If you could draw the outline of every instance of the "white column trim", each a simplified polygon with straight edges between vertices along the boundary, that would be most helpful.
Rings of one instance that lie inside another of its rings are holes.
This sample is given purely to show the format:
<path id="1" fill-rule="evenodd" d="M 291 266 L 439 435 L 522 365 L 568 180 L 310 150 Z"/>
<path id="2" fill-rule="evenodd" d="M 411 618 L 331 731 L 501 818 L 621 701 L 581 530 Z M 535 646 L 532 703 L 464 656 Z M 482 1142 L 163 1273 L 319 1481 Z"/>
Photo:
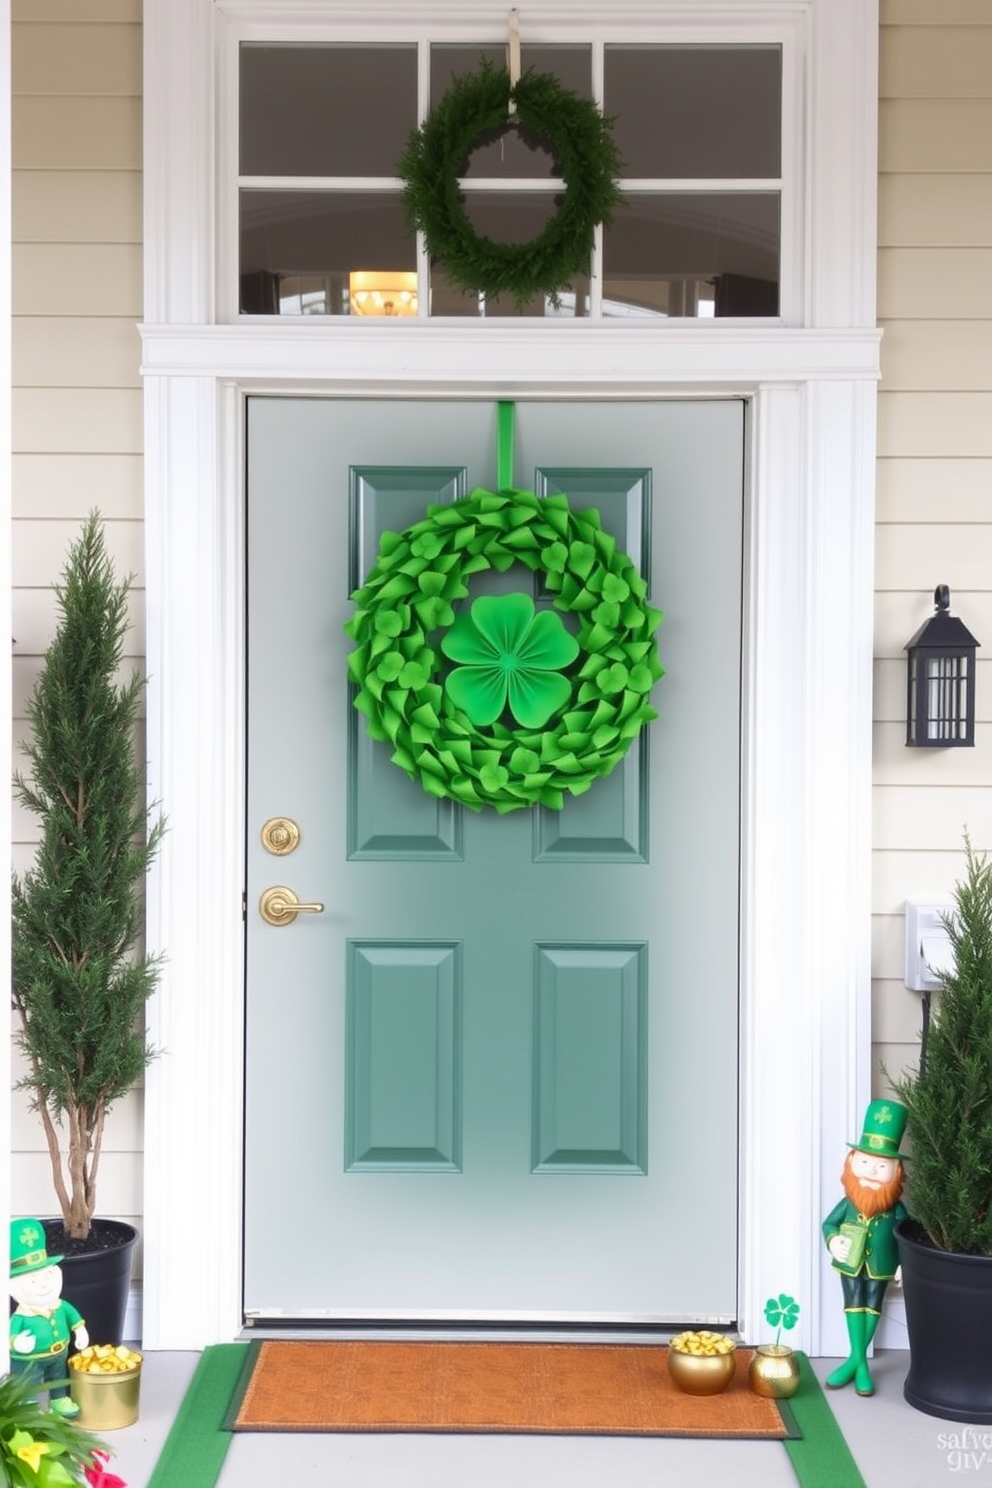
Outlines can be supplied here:
<path id="1" fill-rule="evenodd" d="M 808 0 L 812 113 L 806 149 L 809 327 L 633 327 L 474 327 L 441 325 L 404 328 L 213 324 L 214 26 L 261 11 L 251 0 L 146 0 L 146 415 L 149 749 L 153 785 L 171 825 L 149 892 L 149 942 L 169 957 L 150 1015 L 163 1056 L 150 1068 L 146 1093 L 145 1346 L 189 1349 L 233 1337 L 240 1328 L 244 828 L 242 502 L 243 395 L 248 389 L 370 396 L 749 396 L 753 415 L 749 504 L 742 991 L 741 1328 L 748 1338 L 764 1337 L 763 1300 L 790 1290 L 804 1305 L 797 1343 L 816 1352 L 831 1346 L 839 1307 L 823 1269 L 818 1223 L 835 1199 L 837 1170 L 868 1093 L 871 647 L 874 406 L 879 350 L 872 303 L 874 152 L 862 133 L 875 102 L 869 68 L 878 22 L 875 0 Z M 728 0 L 705 9 L 739 21 L 797 12 L 792 0 Z M 679 6 L 619 6 L 641 19 L 674 16 Z M 545 0 L 543 13 L 575 17 L 574 3 Z M 316 4 L 292 7 L 316 18 Z"/>
<path id="2" fill-rule="evenodd" d="M 243 1029 L 244 744 L 243 532 L 239 484 L 238 395 L 218 378 L 147 378 L 145 382 L 147 494 L 145 566 L 148 598 L 148 736 L 150 791 L 166 812 L 168 829 L 148 886 L 148 945 L 166 957 L 159 990 L 149 1004 L 149 1035 L 160 1055 L 148 1069 L 145 1088 L 144 1341 L 147 1347 L 195 1348 L 233 1335 L 240 1321 L 242 1087 Z"/>

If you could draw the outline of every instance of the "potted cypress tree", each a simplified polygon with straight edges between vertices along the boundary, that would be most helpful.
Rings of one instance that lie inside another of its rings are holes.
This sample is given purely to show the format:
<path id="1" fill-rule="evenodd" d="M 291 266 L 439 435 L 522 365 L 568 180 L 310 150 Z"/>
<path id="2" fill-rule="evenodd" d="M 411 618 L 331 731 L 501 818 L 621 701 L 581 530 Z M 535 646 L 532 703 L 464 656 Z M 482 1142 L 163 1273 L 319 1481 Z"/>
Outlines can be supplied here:
<path id="1" fill-rule="evenodd" d="M 941 976 L 934 1017 L 925 1031 L 918 1070 L 892 1083 L 908 1111 L 906 1131 L 912 1157 L 908 1165 L 907 1204 L 911 1217 L 897 1227 L 910 1347 L 910 1367 L 903 1391 L 908 1402 L 922 1411 L 947 1419 L 992 1424 L 992 1022 L 992 864 L 974 852 L 966 836 L 966 873 L 953 894 L 953 911 L 944 918 L 953 953 L 953 968 Z"/>
<path id="2" fill-rule="evenodd" d="M 143 882 L 160 842 L 164 822 L 146 806 L 136 747 L 144 677 L 122 675 L 129 579 L 116 580 L 98 513 L 92 513 L 70 549 L 57 594 L 59 621 L 26 710 L 31 732 L 23 748 L 30 769 L 14 776 L 15 797 L 39 822 L 40 840 L 32 867 L 12 881 L 12 995 L 26 1068 L 22 1081 L 44 1130 L 60 1217 L 45 1222 L 48 1250 L 63 1257 L 64 1293 L 85 1317 L 93 1341 L 120 1343 L 137 1230 L 121 1221 L 95 1218 L 98 1176 L 106 1117 L 113 1104 L 137 1084 L 151 1056 L 143 1026 L 144 1006 L 157 981 L 158 960 L 140 952 Z"/>

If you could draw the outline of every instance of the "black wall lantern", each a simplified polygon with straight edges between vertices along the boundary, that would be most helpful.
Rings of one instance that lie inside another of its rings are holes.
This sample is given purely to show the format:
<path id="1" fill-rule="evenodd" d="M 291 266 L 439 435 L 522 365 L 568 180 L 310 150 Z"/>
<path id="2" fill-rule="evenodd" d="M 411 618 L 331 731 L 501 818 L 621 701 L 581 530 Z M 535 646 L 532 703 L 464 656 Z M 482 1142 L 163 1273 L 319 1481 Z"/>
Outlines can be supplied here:
<path id="1" fill-rule="evenodd" d="M 950 590 L 945 584 L 934 590 L 935 614 L 922 625 L 905 648 L 908 654 L 907 746 L 936 748 L 974 745 L 976 650 L 979 644 L 962 622 L 949 614 Z"/>

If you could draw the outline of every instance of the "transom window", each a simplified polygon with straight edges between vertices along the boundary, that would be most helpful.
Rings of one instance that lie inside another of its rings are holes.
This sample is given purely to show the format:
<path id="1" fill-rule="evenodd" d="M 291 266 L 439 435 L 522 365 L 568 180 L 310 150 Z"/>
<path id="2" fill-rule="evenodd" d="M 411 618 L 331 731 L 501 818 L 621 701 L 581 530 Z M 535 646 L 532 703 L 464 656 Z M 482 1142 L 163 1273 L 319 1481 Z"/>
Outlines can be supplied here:
<path id="1" fill-rule="evenodd" d="M 406 226 L 396 165 L 410 135 L 455 77 L 476 70 L 484 59 L 504 67 L 506 48 L 440 44 L 418 46 L 244 41 L 239 53 L 238 228 L 240 314 L 245 316 L 674 318 L 779 317 L 782 258 L 783 134 L 782 48 L 777 45 L 523 45 L 522 67 L 551 73 L 569 90 L 596 101 L 610 119 L 624 166 L 620 181 L 624 196 L 610 227 L 598 233 L 592 261 L 555 306 L 541 296 L 519 308 L 508 295 L 493 300 L 454 288 Z M 471 152 L 461 180 L 467 214 L 479 234 L 513 243 L 534 239 L 553 214 L 563 186 L 549 152 L 510 129 Z"/>

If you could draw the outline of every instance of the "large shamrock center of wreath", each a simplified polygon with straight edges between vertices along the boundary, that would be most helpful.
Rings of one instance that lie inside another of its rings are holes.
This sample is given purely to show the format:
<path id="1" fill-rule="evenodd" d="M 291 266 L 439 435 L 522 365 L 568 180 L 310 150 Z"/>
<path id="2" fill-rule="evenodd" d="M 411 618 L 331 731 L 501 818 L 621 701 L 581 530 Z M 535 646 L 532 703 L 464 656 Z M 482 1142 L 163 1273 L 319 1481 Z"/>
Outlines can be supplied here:
<path id="1" fill-rule="evenodd" d="M 441 650 L 460 665 L 450 672 L 444 684 L 451 701 L 465 712 L 473 724 L 484 727 L 494 724 L 508 705 L 515 722 L 529 729 L 539 729 L 569 702 L 572 685 L 559 669 L 568 666 L 579 655 L 579 645 L 553 611 L 537 613 L 530 597 L 519 593 L 498 597 L 481 597 L 472 604 L 470 612 L 460 614 L 441 640 Z"/>

